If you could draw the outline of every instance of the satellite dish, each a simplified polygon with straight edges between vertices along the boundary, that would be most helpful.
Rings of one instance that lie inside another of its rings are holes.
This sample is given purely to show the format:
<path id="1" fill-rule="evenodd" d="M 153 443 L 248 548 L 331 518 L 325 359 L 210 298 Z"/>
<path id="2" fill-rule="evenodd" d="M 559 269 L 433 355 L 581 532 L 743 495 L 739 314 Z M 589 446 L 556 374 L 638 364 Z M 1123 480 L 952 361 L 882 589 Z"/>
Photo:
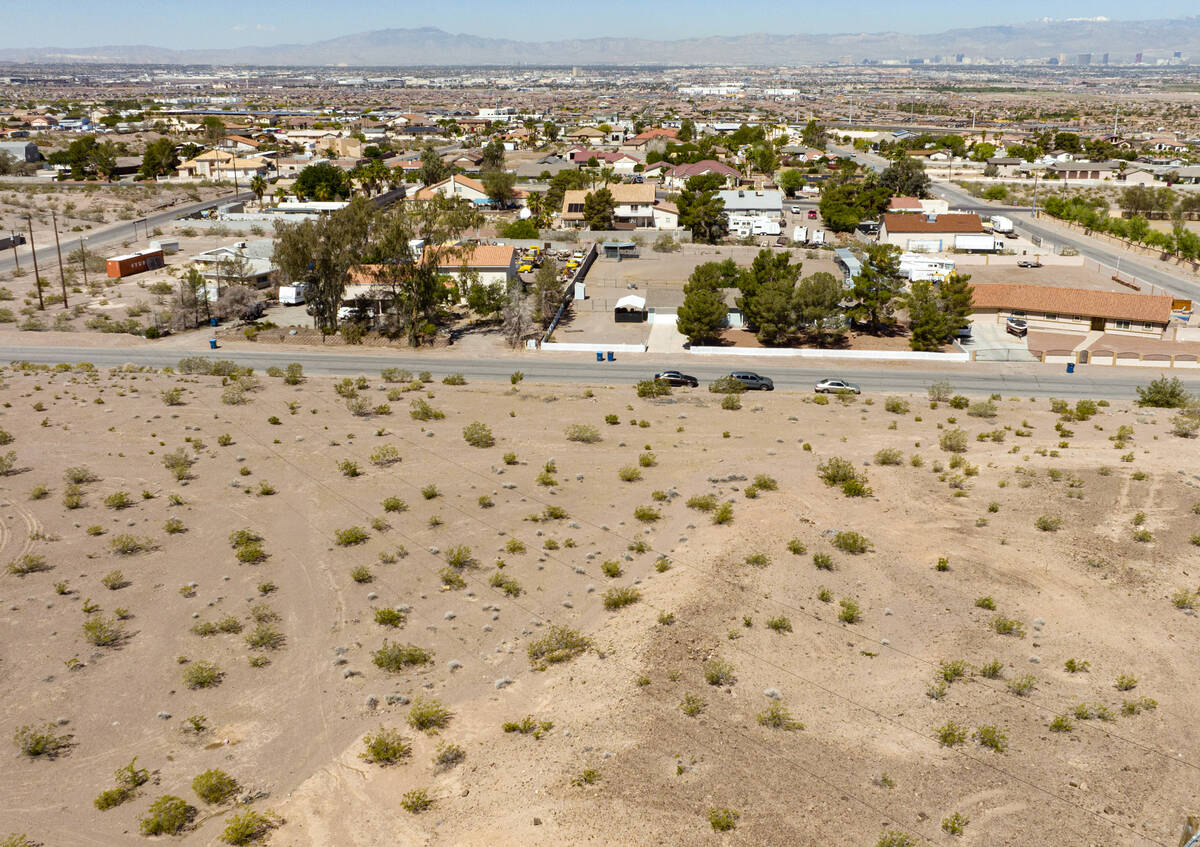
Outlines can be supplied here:
<path id="1" fill-rule="evenodd" d="M 518 214 L 518 218 L 522 220 L 526 220 L 533 216 L 528 207 L 520 209 Z"/>

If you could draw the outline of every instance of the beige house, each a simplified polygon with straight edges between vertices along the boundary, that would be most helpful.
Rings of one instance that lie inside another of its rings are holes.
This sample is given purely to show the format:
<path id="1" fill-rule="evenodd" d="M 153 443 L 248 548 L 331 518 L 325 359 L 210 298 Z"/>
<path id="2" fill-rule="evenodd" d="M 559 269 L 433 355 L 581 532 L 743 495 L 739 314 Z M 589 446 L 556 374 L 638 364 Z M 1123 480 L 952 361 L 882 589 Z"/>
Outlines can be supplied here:
<path id="1" fill-rule="evenodd" d="M 1084 335 L 1090 332 L 1102 332 L 1160 339 L 1170 320 L 1172 301 L 1170 296 L 1079 289 L 1027 284 L 989 283 L 972 285 L 974 317 L 1001 323 L 1011 317 L 1026 320 L 1029 329 Z"/>
<path id="2" fill-rule="evenodd" d="M 261 158 L 240 158 L 231 153 L 220 150 L 210 150 L 198 156 L 182 163 L 177 168 L 177 179 L 185 181 L 199 181 L 203 180 L 248 181 L 257 175 L 268 175 L 269 163 Z"/>
<path id="3" fill-rule="evenodd" d="M 676 206 L 657 200 L 654 186 L 646 183 L 636 184 L 615 183 L 602 186 L 612 193 L 615 205 L 613 219 L 615 229 L 677 229 L 679 215 Z M 584 208 L 589 189 L 565 191 L 559 221 L 562 228 L 579 228 L 585 225 Z"/>

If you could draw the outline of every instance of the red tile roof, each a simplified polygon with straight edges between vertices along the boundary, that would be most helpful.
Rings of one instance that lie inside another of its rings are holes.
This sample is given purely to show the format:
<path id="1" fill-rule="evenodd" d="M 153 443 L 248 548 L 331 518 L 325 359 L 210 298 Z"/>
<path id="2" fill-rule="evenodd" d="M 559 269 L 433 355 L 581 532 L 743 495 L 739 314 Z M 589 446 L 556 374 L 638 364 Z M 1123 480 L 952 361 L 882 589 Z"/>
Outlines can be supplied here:
<path id="1" fill-rule="evenodd" d="M 1097 317 L 1143 323 L 1167 324 L 1170 318 L 1172 297 L 1164 295 L 1151 295 L 1024 284 L 986 283 L 972 285 L 974 305 L 975 309 L 1014 309 L 1029 312 Z"/>
<path id="2" fill-rule="evenodd" d="M 885 213 L 883 217 L 883 227 L 890 233 L 984 233 L 979 214 L 939 214 L 932 221 L 924 215 Z"/>

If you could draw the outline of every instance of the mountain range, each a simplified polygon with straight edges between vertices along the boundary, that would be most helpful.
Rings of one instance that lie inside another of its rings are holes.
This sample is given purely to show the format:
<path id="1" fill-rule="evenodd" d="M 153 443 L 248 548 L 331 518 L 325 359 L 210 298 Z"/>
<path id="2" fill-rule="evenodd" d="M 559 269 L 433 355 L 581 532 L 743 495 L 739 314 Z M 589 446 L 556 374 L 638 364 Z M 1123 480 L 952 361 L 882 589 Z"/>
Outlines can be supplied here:
<path id="1" fill-rule="evenodd" d="M 1149 63 L 1179 51 L 1185 57 L 1200 57 L 1200 16 L 1169 20 L 1117 21 L 1100 19 L 1035 21 L 1010 25 L 953 29 L 928 35 L 891 32 L 826 34 L 810 33 L 778 34 L 763 33 L 668 40 L 625 37 L 582 38 L 550 41 L 523 41 L 450 33 L 434 28 L 372 30 L 313 43 L 209 49 L 172 49 L 146 45 L 120 45 L 83 48 L 0 48 L 0 63 L 102 63 L 172 65 L 345 66 L 349 67 L 613 65 L 805 65 L 840 60 L 900 60 L 962 54 L 970 57 L 1025 59 L 1091 53 L 1096 64 L 1106 52 L 1112 63 L 1129 63 L 1139 51 Z"/>

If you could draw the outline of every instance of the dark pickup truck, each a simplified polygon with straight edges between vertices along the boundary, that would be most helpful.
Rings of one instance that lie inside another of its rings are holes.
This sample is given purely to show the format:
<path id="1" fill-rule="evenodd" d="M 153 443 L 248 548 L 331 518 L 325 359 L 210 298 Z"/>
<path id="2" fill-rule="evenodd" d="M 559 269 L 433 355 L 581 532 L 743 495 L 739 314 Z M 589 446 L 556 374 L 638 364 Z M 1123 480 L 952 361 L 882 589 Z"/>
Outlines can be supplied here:
<path id="1" fill-rule="evenodd" d="M 26 240 L 25 236 L 18 234 L 14 234 L 7 236 L 0 236 L 0 250 L 10 249 L 15 246 L 19 246 L 25 244 Z"/>

